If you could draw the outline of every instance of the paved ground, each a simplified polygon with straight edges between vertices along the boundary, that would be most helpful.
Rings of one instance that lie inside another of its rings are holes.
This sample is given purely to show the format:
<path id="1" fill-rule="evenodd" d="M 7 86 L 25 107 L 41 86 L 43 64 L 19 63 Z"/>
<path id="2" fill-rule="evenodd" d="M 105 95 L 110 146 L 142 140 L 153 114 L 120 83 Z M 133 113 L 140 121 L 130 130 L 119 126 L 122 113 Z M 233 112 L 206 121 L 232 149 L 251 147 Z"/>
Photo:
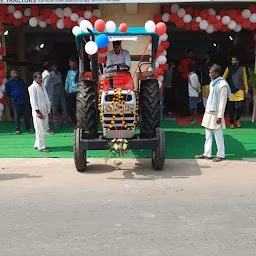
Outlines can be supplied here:
<path id="1" fill-rule="evenodd" d="M 77 256 L 83 255 L 94 256 L 143 256 L 147 255 L 164 256 L 223 256 L 255 256 L 256 252 L 256 162 L 251 161 L 225 162 L 213 164 L 209 161 L 202 162 L 179 160 L 171 160 L 166 162 L 166 168 L 163 172 L 155 173 L 150 166 L 150 160 L 145 159 L 139 162 L 131 159 L 124 161 L 120 170 L 115 170 L 111 161 L 108 166 L 104 166 L 104 160 L 89 160 L 93 163 L 88 174 L 80 174 L 75 171 L 72 159 L 0 159 L 0 256 L 54 255 Z"/>

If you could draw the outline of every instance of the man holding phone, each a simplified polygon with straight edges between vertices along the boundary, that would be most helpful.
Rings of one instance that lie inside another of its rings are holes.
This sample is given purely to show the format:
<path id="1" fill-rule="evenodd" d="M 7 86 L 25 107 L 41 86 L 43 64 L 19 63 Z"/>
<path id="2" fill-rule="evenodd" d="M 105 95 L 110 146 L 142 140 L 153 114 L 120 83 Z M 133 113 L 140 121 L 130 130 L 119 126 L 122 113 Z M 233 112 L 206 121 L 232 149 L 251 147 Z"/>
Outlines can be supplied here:
<path id="1" fill-rule="evenodd" d="M 41 152 L 50 152 L 50 149 L 45 146 L 46 127 L 48 123 L 48 116 L 50 115 L 51 111 L 51 107 L 46 89 L 42 85 L 42 74 L 39 72 L 35 72 L 33 75 L 33 81 L 32 85 L 28 88 L 32 110 L 32 113 L 35 130 L 36 138 L 34 145 L 34 148 Z"/>

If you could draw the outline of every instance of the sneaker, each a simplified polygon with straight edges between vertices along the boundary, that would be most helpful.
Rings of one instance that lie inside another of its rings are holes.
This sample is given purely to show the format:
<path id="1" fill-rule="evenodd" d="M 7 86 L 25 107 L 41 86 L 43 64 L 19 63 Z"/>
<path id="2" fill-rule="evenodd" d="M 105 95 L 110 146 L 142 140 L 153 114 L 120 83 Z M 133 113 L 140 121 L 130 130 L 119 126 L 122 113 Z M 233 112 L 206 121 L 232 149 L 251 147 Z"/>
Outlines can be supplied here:
<path id="1" fill-rule="evenodd" d="M 15 134 L 18 135 L 20 135 L 22 133 L 18 130 L 16 130 Z"/>
<path id="2" fill-rule="evenodd" d="M 240 121 L 237 121 L 236 124 L 237 128 L 241 128 L 242 127 Z"/>
<path id="3" fill-rule="evenodd" d="M 235 129 L 234 124 L 230 124 L 229 128 L 230 126 L 230 129 L 234 129 L 234 127 Z"/>
<path id="4" fill-rule="evenodd" d="M 51 152 L 51 150 L 50 149 L 46 147 L 46 148 L 39 150 L 39 152 Z"/>
<path id="5" fill-rule="evenodd" d="M 52 136 L 53 134 L 54 136 L 54 132 L 50 130 L 48 130 L 47 132 L 46 130 L 46 135 Z"/>

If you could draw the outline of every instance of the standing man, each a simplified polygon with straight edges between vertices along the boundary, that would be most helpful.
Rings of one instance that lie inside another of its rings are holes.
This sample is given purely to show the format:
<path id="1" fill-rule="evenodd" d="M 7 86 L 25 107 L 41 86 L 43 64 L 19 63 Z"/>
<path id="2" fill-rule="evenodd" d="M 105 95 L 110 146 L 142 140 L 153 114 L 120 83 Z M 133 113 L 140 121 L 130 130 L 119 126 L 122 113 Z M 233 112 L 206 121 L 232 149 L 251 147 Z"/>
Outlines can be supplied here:
<path id="1" fill-rule="evenodd" d="M 50 68 L 48 63 L 46 62 L 43 64 L 43 68 L 44 70 L 42 74 L 42 80 L 43 78 L 42 84 L 46 90 L 47 92 L 49 101 L 51 106 L 52 106 L 52 100 L 54 91 L 54 87 L 50 76 Z M 50 129 L 49 118 L 48 121 L 46 128 L 46 134 L 52 136 L 50 135 L 54 135 L 54 132 Z"/>
<path id="2" fill-rule="evenodd" d="M 223 76 L 227 81 L 231 89 L 231 96 L 229 99 L 230 124 L 230 128 L 234 130 L 235 120 L 236 122 L 236 127 L 241 128 L 240 118 L 242 113 L 242 103 L 244 99 L 245 94 L 248 94 L 248 87 L 247 76 L 245 67 L 244 67 L 239 64 L 239 60 L 237 56 L 233 56 L 231 62 L 232 65 L 226 69 Z"/>
<path id="3" fill-rule="evenodd" d="M 64 88 L 61 74 L 60 73 L 58 70 L 58 66 L 54 64 L 52 67 L 52 71 L 50 73 L 50 77 L 52 84 L 53 82 L 54 89 L 52 101 L 53 120 L 55 129 L 56 128 L 59 128 L 58 119 L 58 110 L 59 104 L 61 104 L 63 120 L 64 126 L 68 127 L 68 119 L 67 104 L 65 96 Z"/>
<path id="4" fill-rule="evenodd" d="M 218 151 L 217 152 L 216 158 L 213 159 L 214 162 L 219 162 L 225 159 L 225 150 L 223 133 L 223 129 L 225 129 L 225 121 L 224 116 L 227 100 L 230 95 L 230 90 L 229 86 L 227 82 L 224 78 L 220 76 L 221 74 L 221 67 L 217 65 L 213 65 L 210 70 L 209 74 L 211 79 L 210 88 L 210 93 L 208 98 L 204 116 L 203 118 L 202 125 L 205 129 L 205 140 L 204 153 L 196 157 L 198 159 L 210 159 L 212 156 L 212 136 L 214 131 L 214 133 Z"/>
<path id="5" fill-rule="evenodd" d="M 65 89 L 67 96 L 67 102 L 69 117 L 70 115 L 74 128 L 76 125 L 76 99 L 77 85 L 76 76 L 78 71 L 77 68 L 77 62 L 75 58 L 70 58 L 69 61 L 69 65 L 71 69 L 68 71 L 65 83 Z"/>
<path id="6" fill-rule="evenodd" d="M 31 102 L 33 120 L 36 134 L 36 139 L 34 144 L 34 148 L 41 152 L 50 152 L 50 149 L 45 146 L 45 140 L 46 128 L 48 121 L 48 115 L 50 115 L 51 108 L 47 93 L 43 85 L 42 84 L 42 76 L 40 72 L 35 72 L 33 75 L 33 82 L 29 89 L 30 102 Z"/>
<path id="7" fill-rule="evenodd" d="M 183 116 L 187 116 L 188 114 L 188 77 L 189 73 L 188 66 L 191 62 L 192 63 L 196 65 L 196 61 L 194 59 L 194 54 L 192 50 L 190 48 L 187 52 L 187 57 L 181 59 L 179 66 L 179 71 L 181 75 L 181 82 L 178 88 L 179 92 L 180 110 L 180 115 Z"/>
<path id="8" fill-rule="evenodd" d="M 21 134 L 20 129 L 20 117 L 22 113 L 24 117 L 25 126 L 27 131 L 31 132 L 35 131 L 31 128 L 30 120 L 29 105 L 28 98 L 26 90 L 24 81 L 23 79 L 19 77 L 18 72 L 16 69 L 12 69 L 10 74 L 11 78 L 7 81 L 5 86 L 6 90 L 6 94 L 12 101 L 12 103 L 14 114 L 16 129 L 15 135 L 16 134 L 17 135 Z"/>
<path id="9" fill-rule="evenodd" d="M 201 76 L 202 94 L 202 99 L 204 107 L 205 108 L 206 108 L 206 104 L 208 96 L 209 96 L 209 87 L 210 89 L 209 85 L 211 81 L 209 75 L 210 68 L 215 64 L 211 61 L 211 58 L 210 53 L 206 53 L 204 57 L 204 61 L 202 62 L 201 69 Z"/>

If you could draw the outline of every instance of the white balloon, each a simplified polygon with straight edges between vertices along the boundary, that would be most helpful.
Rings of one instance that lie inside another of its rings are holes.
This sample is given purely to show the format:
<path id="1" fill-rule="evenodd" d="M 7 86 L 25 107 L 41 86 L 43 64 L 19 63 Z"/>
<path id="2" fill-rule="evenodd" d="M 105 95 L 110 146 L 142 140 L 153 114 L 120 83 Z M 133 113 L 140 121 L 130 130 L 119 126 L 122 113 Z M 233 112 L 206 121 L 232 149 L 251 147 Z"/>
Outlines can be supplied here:
<path id="1" fill-rule="evenodd" d="M 31 17 L 29 20 L 29 25 L 32 27 L 36 27 L 38 24 L 39 23 L 37 18 L 35 17 Z"/>
<path id="2" fill-rule="evenodd" d="M 0 87 L 0 91 L 3 92 L 5 92 L 5 84 L 2 84 Z"/>
<path id="3" fill-rule="evenodd" d="M 159 88 L 160 89 L 161 89 L 163 85 L 162 81 L 158 80 Z"/>
<path id="4" fill-rule="evenodd" d="M 47 26 L 47 22 L 43 21 L 40 21 L 39 19 L 39 26 L 42 28 L 46 28 Z"/>
<path id="5" fill-rule="evenodd" d="M 92 41 L 90 41 L 86 43 L 85 48 L 86 53 L 90 55 L 94 55 L 98 50 L 98 47 L 96 43 Z"/>
<path id="6" fill-rule="evenodd" d="M 56 11 L 56 16 L 60 17 L 58 18 L 63 18 L 64 17 L 63 10 L 61 8 L 57 8 Z"/>
<path id="7" fill-rule="evenodd" d="M 82 17 L 80 17 L 77 22 L 80 26 L 81 21 L 86 20 Z"/>
<path id="8" fill-rule="evenodd" d="M 255 24 L 256 22 L 256 13 L 254 13 L 250 15 L 249 19 L 251 23 Z"/>
<path id="9" fill-rule="evenodd" d="M 202 21 L 202 18 L 198 16 L 197 18 L 196 16 L 196 22 L 199 23 Z"/>
<path id="10" fill-rule="evenodd" d="M 209 15 L 214 15 L 215 16 L 216 15 L 216 11 L 212 8 L 210 8 L 208 9 Z"/>
<path id="11" fill-rule="evenodd" d="M 228 25 L 231 21 L 231 18 L 228 16 L 223 16 L 222 18 L 222 22 L 224 25 Z"/>
<path id="12" fill-rule="evenodd" d="M 161 42 L 162 41 L 166 41 L 168 39 L 168 35 L 169 34 L 165 33 L 161 36 L 160 37 Z"/>
<path id="13" fill-rule="evenodd" d="M 192 16 L 190 14 L 186 14 L 183 18 L 183 21 L 186 23 L 190 23 L 192 20 Z"/>
<path id="14" fill-rule="evenodd" d="M 101 11 L 98 9 L 94 9 L 92 13 L 94 17 L 95 16 L 99 18 L 101 17 Z"/>
<path id="15" fill-rule="evenodd" d="M 228 27 L 230 30 L 234 30 L 236 28 L 237 24 L 233 19 L 228 25 Z"/>
<path id="16" fill-rule="evenodd" d="M 171 12 L 173 13 L 177 13 L 179 9 L 179 5 L 177 4 L 173 4 L 171 7 Z"/>
<path id="17" fill-rule="evenodd" d="M 1 90 L 0 92 L 0 99 L 4 98 L 3 97 L 3 94 Z"/>
<path id="18" fill-rule="evenodd" d="M 72 30 L 73 35 L 75 35 L 75 36 L 81 33 L 81 28 L 78 26 L 74 26 Z"/>
<path id="19" fill-rule="evenodd" d="M 167 56 L 167 51 L 165 49 L 161 55 L 166 56 Z"/>
<path id="20" fill-rule="evenodd" d="M 239 24 L 237 24 L 235 29 L 233 30 L 236 32 L 240 32 L 242 30 L 242 26 Z"/>
<path id="21" fill-rule="evenodd" d="M 15 12 L 15 8 L 14 5 L 8 5 L 8 13 L 14 13 Z"/>
<path id="22" fill-rule="evenodd" d="M 145 24 L 145 30 L 150 33 L 153 32 L 155 32 L 156 25 L 155 24 L 152 20 L 148 20 Z"/>
<path id="23" fill-rule="evenodd" d="M 27 17 L 31 16 L 31 9 L 30 8 L 26 8 L 24 11 L 24 15 Z"/>
<path id="24" fill-rule="evenodd" d="M 167 22 L 168 22 L 170 18 L 170 14 L 168 13 L 164 13 L 162 16 L 162 21 L 166 23 Z"/>
<path id="25" fill-rule="evenodd" d="M 221 16 L 219 15 L 217 15 L 216 18 L 217 20 L 221 20 Z"/>
<path id="26" fill-rule="evenodd" d="M 63 11 L 64 16 L 66 17 L 70 17 L 72 13 L 72 11 L 70 7 L 65 7 Z"/>
<path id="27" fill-rule="evenodd" d="M 177 12 L 178 17 L 183 18 L 185 16 L 186 12 L 184 8 L 180 8 Z"/>
<path id="28" fill-rule="evenodd" d="M 58 29 L 63 29 L 64 27 L 64 19 L 60 19 L 58 20 L 56 25 Z"/>
<path id="29" fill-rule="evenodd" d="M 167 60 L 166 56 L 161 55 L 157 58 L 157 62 L 162 65 L 163 63 L 164 65 L 167 61 Z"/>
<path id="30" fill-rule="evenodd" d="M 159 81 L 163 82 L 164 78 L 162 75 L 158 77 L 158 81 Z"/>
<path id="31" fill-rule="evenodd" d="M 14 18 L 17 19 L 21 19 L 22 18 L 22 14 L 21 11 L 17 10 L 13 13 Z"/>
<path id="32" fill-rule="evenodd" d="M 213 25 L 209 25 L 206 30 L 206 32 L 210 34 L 214 32 L 214 30 L 215 30 Z"/>
<path id="33" fill-rule="evenodd" d="M 251 13 L 252 12 L 248 9 L 244 9 L 242 12 L 242 15 L 244 19 L 248 19 L 250 17 Z"/>
<path id="34" fill-rule="evenodd" d="M 70 15 L 70 19 L 74 22 L 78 21 L 79 17 L 77 13 L 73 13 Z"/>
<path id="35" fill-rule="evenodd" d="M 1 102 L 0 104 L 0 111 L 2 112 L 4 110 L 4 106 Z"/>
<path id="36" fill-rule="evenodd" d="M 89 31 L 87 29 L 93 30 L 93 27 L 90 21 L 86 20 L 84 20 L 80 22 L 80 27 L 82 31 L 87 32 Z"/>
<path id="37" fill-rule="evenodd" d="M 156 61 L 155 66 L 155 68 L 158 68 L 160 64 Z"/>
<path id="38" fill-rule="evenodd" d="M 147 47 L 147 48 L 150 52 L 152 49 L 152 43 L 149 43 Z"/>
<path id="39" fill-rule="evenodd" d="M 147 71 L 152 72 L 152 67 L 150 67 L 152 66 L 148 67 Z"/>
<path id="40" fill-rule="evenodd" d="M 88 10 L 87 9 L 84 13 L 84 18 L 88 20 L 91 19 L 92 15 L 92 12 Z"/>
<path id="41" fill-rule="evenodd" d="M 113 33 L 116 29 L 116 24 L 112 21 L 107 21 L 106 26 L 106 30 L 111 33 Z"/>
<path id="42" fill-rule="evenodd" d="M 199 24 L 200 29 L 205 30 L 207 29 L 209 24 L 208 23 L 206 20 L 202 20 Z"/>

